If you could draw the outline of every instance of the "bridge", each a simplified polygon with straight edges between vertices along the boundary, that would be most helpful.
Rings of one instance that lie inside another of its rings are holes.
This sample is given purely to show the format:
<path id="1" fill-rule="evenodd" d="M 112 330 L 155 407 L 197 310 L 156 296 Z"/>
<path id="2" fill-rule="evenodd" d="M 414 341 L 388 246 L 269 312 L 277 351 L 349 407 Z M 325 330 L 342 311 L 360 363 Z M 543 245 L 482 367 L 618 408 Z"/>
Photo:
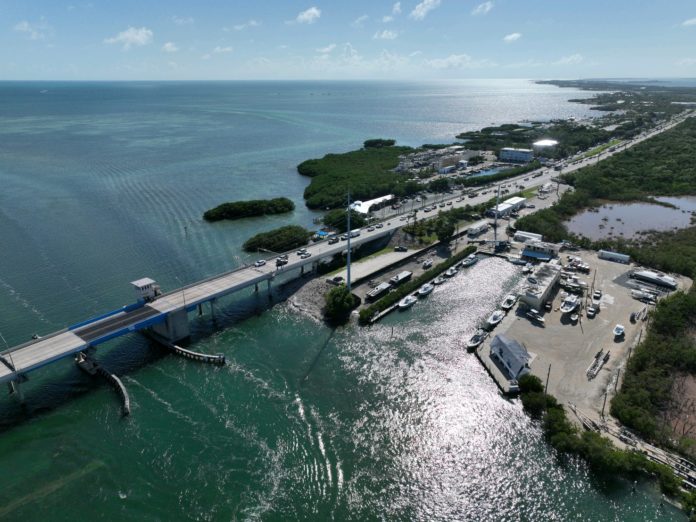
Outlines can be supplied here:
<path id="1" fill-rule="evenodd" d="M 310 256 L 305 259 L 293 252 L 288 252 L 288 264 L 277 268 L 272 258 L 263 266 L 244 266 L 197 282 L 159 296 L 151 302 L 141 301 L 78 323 L 44 337 L 35 339 L 0 352 L 0 383 L 14 381 L 17 385 L 27 378 L 25 374 L 118 337 L 145 329 L 149 329 L 162 338 L 173 343 L 189 336 L 188 312 L 206 303 L 253 286 L 258 291 L 259 285 L 265 282 L 270 293 L 273 280 L 280 275 L 298 269 L 303 273 L 307 268 L 314 269 L 321 260 L 346 251 L 348 245 L 344 240 L 330 245 L 326 239 L 309 245 L 306 249 Z M 351 249 L 391 234 L 404 224 L 397 219 L 371 231 L 362 230 L 359 237 L 351 238 Z"/>

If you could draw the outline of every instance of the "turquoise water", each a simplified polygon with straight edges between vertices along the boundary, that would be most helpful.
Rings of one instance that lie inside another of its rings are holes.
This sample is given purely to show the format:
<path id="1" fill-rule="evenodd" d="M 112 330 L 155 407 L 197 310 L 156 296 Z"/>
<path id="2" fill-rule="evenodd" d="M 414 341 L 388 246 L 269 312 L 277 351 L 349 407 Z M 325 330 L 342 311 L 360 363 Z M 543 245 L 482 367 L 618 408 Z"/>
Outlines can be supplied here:
<path id="1" fill-rule="evenodd" d="M 597 481 L 581 463 L 557 458 L 516 402 L 505 401 L 478 362 L 461 348 L 463 340 L 518 279 L 515 266 L 488 259 L 440 289 L 409 312 L 394 314 L 370 330 L 351 326 L 334 332 L 278 302 L 268 311 L 266 296 L 243 295 L 223 300 L 213 321 L 209 313 L 193 321 L 193 348 L 208 353 L 225 352 L 229 364 L 219 369 L 168 356 L 135 335 L 99 348 L 96 358 L 122 377 L 131 394 L 132 416 L 123 420 L 113 391 L 84 377 L 68 360 L 30 375 L 25 410 L 4 394 L 0 399 L 0 519 L 289 520 L 682 520 L 681 514 L 661 503 L 652 485 L 641 485 L 634 494 L 624 481 Z M 421 84 L 377 83 L 46 84 L 0 83 L 0 238 L 0 331 L 11 345 L 133 300 L 127 281 L 149 275 L 169 288 L 230 268 L 246 260 L 239 246 L 249 234 L 288 222 L 310 225 L 314 216 L 300 204 L 306 181 L 293 170 L 305 158 L 353 148 L 366 138 L 388 136 L 410 145 L 447 140 L 460 131 L 511 121 L 587 115 L 587 107 L 564 102 L 584 94 L 520 81 Z M 210 225 L 201 220 L 202 211 L 227 199 L 288 195 L 299 205 L 293 215 Z"/>

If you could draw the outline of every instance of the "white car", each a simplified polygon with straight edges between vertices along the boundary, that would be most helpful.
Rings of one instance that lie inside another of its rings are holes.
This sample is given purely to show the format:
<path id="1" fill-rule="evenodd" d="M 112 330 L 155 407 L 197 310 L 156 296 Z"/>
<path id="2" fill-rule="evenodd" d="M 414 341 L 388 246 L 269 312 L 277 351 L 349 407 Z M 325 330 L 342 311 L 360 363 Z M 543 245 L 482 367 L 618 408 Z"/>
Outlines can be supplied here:
<path id="1" fill-rule="evenodd" d="M 254 264 L 255 267 L 261 267 L 265 265 L 266 263 L 266 261 L 262 259 L 261 260 L 257 260 Z"/>

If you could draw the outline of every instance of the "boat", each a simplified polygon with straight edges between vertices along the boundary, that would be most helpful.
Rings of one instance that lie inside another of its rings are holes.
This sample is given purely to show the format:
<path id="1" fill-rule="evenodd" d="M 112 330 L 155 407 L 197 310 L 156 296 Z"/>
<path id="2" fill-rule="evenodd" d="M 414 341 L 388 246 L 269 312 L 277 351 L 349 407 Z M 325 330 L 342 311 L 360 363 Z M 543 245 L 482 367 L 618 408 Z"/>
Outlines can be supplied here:
<path id="1" fill-rule="evenodd" d="M 524 272 L 522 273 L 528 274 L 533 272 L 533 266 L 531 263 L 527 262 L 524 267 L 522 271 Z"/>
<path id="2" fill-rule="evenodd" d="M 527 261 L 521 258 L 517 257 L 518 258 L 512 257 L 508 257 L 508 261 L 513 264 L 518 265 L 526 265 L 527 263 Z"/>
<path id="3" fill-rule="evenodd" d="M 442 276 L 438 276 L 433 282 L 434 285 L 440 285 L 446 282 L 446 281 L 445 277 L 441 275 Z"/>
<path id="4" fill-rule="evenodd" d="M 625 333 L 625 329 L 623 325 L 619 324 L 618 324 L 614 327 L 613 332 L 614 336 L 618 338 L 622 337 Z"/>
<path id="5" fill-rule="evenodd" d="M 471 254 L 464 259 L 461 264 L 462 267 L 469 267 L 477 263 L 479 259 L 478 258 L 475 254 Z"/>
<path id="6" fill-rule="evenodd" d="M 423 262 L 422 267 L 425 271 L 426 270 L 432 267 L 433 263 L 432 259 L 428 258 Z"/>
<path id="7" fill-rule="evenodd" d="M 478 329 L 475 333 L 469 340 L 467 343 L 467 349 L 472 350 L 479 346 L 485 339 L 487 335 L 488 335 L 486 331 L 482 329 Z"/>
<path id="8" fill-rule="evenodd" d="M 444 275 L 449 278 L 455 276 L 458 272 L 458 271 L 455 267 L 451 267 L 446 271 Z"/>
<path id="9" fill-rule="evenodd" d="M 501 310 L 495 310 L 489 317 L 486 322 L 487 326 L 492 329 L 500 323 L 505 316 L 505 313 Z"/>
<path id="10" fill-rule="evenodd" d="M 677 288 L 677 281 L 673 278 L 661 272 L 653 270 L 639 270 L 630 274 L 630 277 L 643 281 L 661 286 L 667 287 L 673 290 Z"/>
<path id="11" fill-rule="evenodd" d="M 579 304 L 579 297 L 574 294 L 569 294 L 562 302 L 560 308 L 561 313 L 570 313 L 574 312 L 577 308 Z"/>
<path id="12" fill-rule="evenodd" d="M 419 289 L 417 293 L 418 296 L 421 297 L 427 296 L 429 294 L 434 290 L 434 286 L 431 283 L 427 283 L 422 286 Z"/>
<path id="13" fill-rule="evenodd" d="M 404 310 L 409 308 L 418 301 L 416 297 L 412 295 L 409 295 L 400 300 L 398 304 L 399 309 Z"/>
<path id="14" fill-rule="evenodd" d="M 534 321 L 544 324 L 545 320 L 541 314 L 535 309 L 530 309 L 526 314 L 527 317 Z"/>
<path id="15" fill-rule="evenodd" d="M 508 294 L 504 299 L 501 305 L 501 308 L 506 311 L 510 310 L 513 307 L 517 300 L 517 296 L 513 294 Z"/>

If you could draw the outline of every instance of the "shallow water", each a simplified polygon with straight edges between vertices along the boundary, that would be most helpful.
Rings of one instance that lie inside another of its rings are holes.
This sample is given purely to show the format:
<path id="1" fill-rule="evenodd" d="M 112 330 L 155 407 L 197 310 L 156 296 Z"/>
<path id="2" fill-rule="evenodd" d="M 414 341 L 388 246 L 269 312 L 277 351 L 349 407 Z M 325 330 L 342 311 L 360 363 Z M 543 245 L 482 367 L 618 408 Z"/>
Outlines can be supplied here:
<path id="1" fill-rule="evenodd" d="M 632 238 L 638 234 L 650 231 L 661 231 L 685 228 L 693 224 L 692 212 L 696 212 L 696 197 L 659 197 L 655 199 L 672 205 L 677 208 L 645 203 L 615 204 L 603 205 L 597 208 L 597 212 L 586 210 L 576 215 L 566 223 L 569 231 L 575 234 L 585 236 L 595 240 L 617 237 Z"/>

